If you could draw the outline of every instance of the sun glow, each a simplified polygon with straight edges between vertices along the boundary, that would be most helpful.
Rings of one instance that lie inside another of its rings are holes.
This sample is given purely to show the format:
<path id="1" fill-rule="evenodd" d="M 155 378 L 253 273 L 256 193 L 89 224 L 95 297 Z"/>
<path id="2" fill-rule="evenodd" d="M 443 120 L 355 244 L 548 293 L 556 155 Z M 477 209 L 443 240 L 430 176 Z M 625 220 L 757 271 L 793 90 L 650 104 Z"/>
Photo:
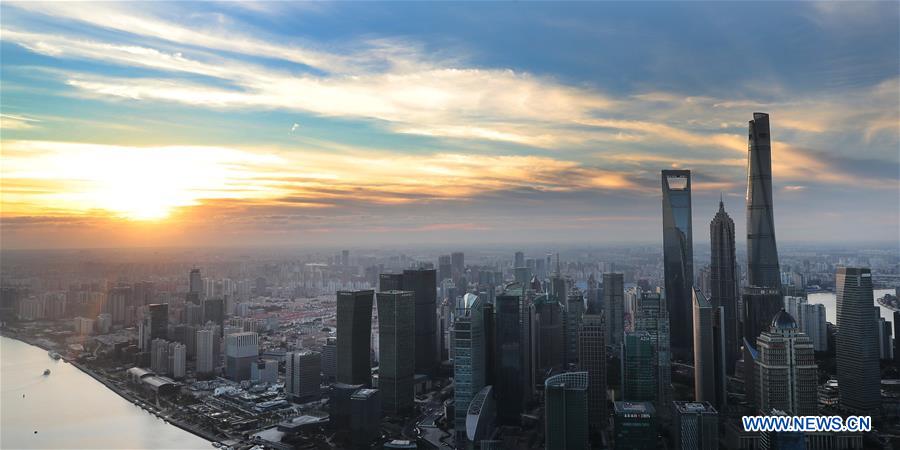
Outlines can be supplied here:
<path id="1" fill-rule="evenodd" d="M 199 204 L 203 199 L 226 198 L 249 198 L 274 195 L 264 190 L 247 189 L 240 181 L 254 176 L 246 166 L 261 163 L 272 163 L 276 156 L 252 154 L 233 149 L 214 147 L 130 147 L 48 142 L 13 142 L 4 144 L 5 161 L 3 168 L 4 187 L 3 200 L 5 208 L 22 203 L 48 211 L 75 211 L 86 212 L 100 210 L 119 218 L 140 221 L 162 220 L 170 216 L 175 209 Z M 28 180 L 32 187 L 16 186 L 16 180 Z M 52 183 L 54 189 L 40 189 L 42 183 Z"/>

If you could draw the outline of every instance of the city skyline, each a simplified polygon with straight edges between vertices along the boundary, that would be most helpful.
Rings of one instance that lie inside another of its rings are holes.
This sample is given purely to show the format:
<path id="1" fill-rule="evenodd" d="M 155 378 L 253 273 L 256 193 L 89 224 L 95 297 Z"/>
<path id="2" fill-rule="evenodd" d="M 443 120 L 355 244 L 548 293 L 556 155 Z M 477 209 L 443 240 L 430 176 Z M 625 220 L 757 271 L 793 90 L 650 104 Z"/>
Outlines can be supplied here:
<path id="1" fill-rule="evenodd" d="M 883 37 L 898 30 L 896 3 L 727 4 L 669 4 L 646 8 L 616 4 L 580 4 L 557 10 L 542 4 L 521 5 L 513 15 L 500 3 L 465 7 L 332 4 L 102 4 L 83 9 L 75 4 L 7 3 L 2 4 L 3 102 L 2 235 L 5 249 L 160 246 L 236 246 L 398 244 L 553 242 L 659 242 L 659 169 L 691 169 L 694 223 L 706 223 L 716 212 L 720 193 L 731 208 L 737 236 L 745 236 L 746 126 L 754 111 L 772 115 L 773 192 L 780 243 L 860 240 L 898 243 L 900 200 L 896 187 L 898 166 L 897 42 Z M 748 37 L 738 18 L 753 14 L 779 18 L 759 31 L 763 39 Z M 543 40 L 512 38 L 527 30 Z M 695 246 L 708 240 L 699 232 Z"/>

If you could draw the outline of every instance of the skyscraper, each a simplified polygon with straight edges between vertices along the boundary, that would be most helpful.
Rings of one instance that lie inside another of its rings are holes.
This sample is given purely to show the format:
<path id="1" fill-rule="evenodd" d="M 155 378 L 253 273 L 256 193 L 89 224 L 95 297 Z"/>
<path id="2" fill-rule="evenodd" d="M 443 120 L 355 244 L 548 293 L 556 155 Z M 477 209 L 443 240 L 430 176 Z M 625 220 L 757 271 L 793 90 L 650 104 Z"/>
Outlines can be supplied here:
<path id="1" fill-rule="evenodd" d="M 202 301 L 202 323 L 212 322 L 223 327 L 225 316 L 225 301 L 221 298 L 208 298 Z"/>
<path id="2" fill-rule="evenodd" d="M 603 306 L 605 310 L 607 319 L 607 341 L 612 348 L 617 348 L 621 346 L 624 329 L 624 275 L 621 273 L 605 273 L 602 275 L 603 283 Z"/>
<path id="3" fill-rule="evenodd" d="M 856 413 L 876 415 L 880 407 L 880 374 L 877 335 L 872 313 L 872 308 L 874 303 L 871 271 L 867 268 L 848 268 L 842 267 L 837 270 L 835 283 L 836 287 L 837 326 L 836 345 L 837 376 L 840 395 L 839 403 L 841 407 Z"/>
<path id="4" fill-rule="evenodd" d="M 414 387 L 415 363 L 414 358 L 416 345 L 414 324 L 415 318 L 415 301 L 413 291 L 394 291 L 377 292 L 376 297 L 378 311 L 379 331 L 379 387 L 382 397 L 382 407 L 385 414 L 400 415 L 411 413 L 414 407 Z"/>
<path id="5" fill-rule="evenodd" d="M 402 290 L 403 286 L 403 274 L 387 273 L 383 273 L 379 275 L 379 291 Z"/>
<path id="6" fill-rule="evenodd" d="M 454 281 L 458 283 L 465 273 L 464 252 L 452 252 L 451 255 L 451 276 Z"/>
<path id="7" fill-rule="evenodd" d="M 536 333 L 537 361 L 537 371 L 540 377 L 536 382 L 541 382 L 550 372 L 562 370 L 565 360 L 565 341 L 563 321 L 563 308 L 553 295 L 541 294 L 535 298 L 533 303 L 537 325 Z"/>
<path id="8" fill-rule="evenodd" d="M 715 403 L 716 395 L 716 384 L 713 326 L 713 312 L 712 305 L 699 290 L 693 289 L 693 329 L 694 383 L 695 401 Z"/>
<path id="9" fill-rule="evenodd" d="M 564 323 L 566 344 L 565 353 L 565 361 L 566 365 L 576 363 L 578 358 L 578 336 L 584 312 L 584 300 L 581 290 L 574 288 L 568 292 L 568 296 L 566 302 L 566 308 L 564 312 Z"/>
<path id="10" fill-rule="evenodd" d="M 168 327 L 168 303 L 163 303 L 161 304 L 154 304 L 148 305 L 148 313 L 149 324 L 148 324 L 150 332 L 149 337 L 151 341 L 155 339 L 167 339 Z"/>
<path id="11" fill-rule="evenodd" d="M 663 229 L 665 292 L 670 319 L 675 323 L 683 325 L 671 329 L 671 346 L 673 354 L 682 359 L 688 359 L 691 352 L 692 342 L 691 316 L 692 286 L 694 277 L 693 270 L 692 230 L 691 221 L 691 186 L 689 170 L 663 170 L 661 175 L 662 185 Z"/>
<path id="12" fill-rule="evenodd" d="M 807 335 L 812 342 L 816 352 L 823 352 L 828 350 L 828 342 L 825 305 L 819 304 L 809 304 L 806 297 L 788 297 L 784 297 L 785 309 L 797 322 L 801 331 Z"/>
<path id="13" fill-rule="evenodd" d="M 317 400 L 321 394 L 320 390 L 321 378 L 321 353 L 305 350 L 295 352 L 287 352 L 285 355 L 285 392 L 291 400 L 299 402 Z"/>
<path id="14" fill-rule="evenodd" d="M 520 251 L 516 251 L 514 255 L 514 263 L 513 268 L 525 267 L 525 262 L 524 253 Z"/>
<path id="15" fill-rule="evenodd" d="M 721 306 L 724 312 L 723 322 L 724 326 L 723 332 L 725 343 L 725 367 L 727 374 L 733 375 L 736 362 L 739 358 L 738 313 L 737 309 L 738 291 L 736 264 L 734 222 L 724 209 L 724 202 L 720 200 L 719 209 L 710 224 L 711 259 L 710 268 L 710 281 L 709 300 L 715 312 Z"/>
<path id="16" fill-rule="evenodd" d="M 715 450 L 719 448 L 718 435 L 718 412 L 709 402 L 682 402 L 678 401 L 673 403 L 675 410 L 674 418 L 675 422 L 675 448 L 686 450 Z"/>
<path id="17" fill-rule="evenodd" d="M 372 306 L 374 291 L 369 290 L 359 291 L 337 291 L 337 381 L 342 383 L 367 386 L 371 386 L 371 361 L 370 357 L 372 325 Z"/>
<path id="18" fill-rule="evenodd" d="M 356 449 L 367 449 L 371 447 L 371 442 L 379 437 L 381 418 L 381 405 L 379 391 L 375 389 L 359 389 L 350 396 L 350 427 L 351 441 Z"/>
<path id="19" fill-rule="evenodd" d="M 226 376 L 233 381 L 240 381 L 250 379 L 251 365 L 259 356 L 258 334 L 254 332 L 240 332 L 225 335 L 226 352 L 225 365 Z"/>
<path id="20" fill-rule="evenodd" d="M 748 286 L 744 288 L 742 296 L 742 305 L 743 309 L 742 318 L 742 322 L 743 338 L 752 345 L 764 330 L 767 330 L 772 319 L 784 306 L 783 297 L 779 289 L 774 287 Z"/>
<path id="21" fill-rule="evenodd" d="M 623 399 L 627 401 L 640 402 L 657 402 L 658 386 L 658 372 L 653 338 L 646 331 L 636 331 L 634 332 L 626 332 L 624 336 L 624 344 L 622 348 L 622 371 Z"/>
<path id="22" fill-rule="evenodd" d="M 695 401 L 700 402 L 708 402 L 719 408 L 723 408 L 726 400 L 726 382 L 723 325 L 724 307 L 714 308 L 706 297 L 698 289 L 694 289 L 693 310 L 694 342 L 694 367 Z"/>
<path id="23" fill-rule="evenodd" d="M 588 447 L 588 372 L 566 372 L 548 378 L 545 382 L 545 448 L 549 450 L 584 449 Z"/>
<path id="24" fill-rule="evenodd" d="M 477 296 L 469 293 L 458 299 L 452 333 L 454 350 L 454 421 L 455 441 L 458 447 L 462 447 L 466 440 L 466 418 L 470 403 L 474 396 L 485 386 L 486 370 L 484 321 L 481 299 Z"/>
<path id="25" fill-rule="evenodd" d="M 597 431 L 604 429 L 607 420 L 606 403 L 607 399 L 606 390 L 607 371 L 605 337 L 605 320 L 602 310 L 594 314 L 590 309 L 583 317 L 578 340 L 579 352 L 578 364 L 580 369 L 588 373 L 588 413 L 590 426 Z"/>
<path id="26" fill-rule="evenodd" d="M 188 303 L 200 304 L 201 296 L 203 289 L 203 281 L 201 275 L 200 269 L 194 267 L 189 274 L 189 289 L 187 299 Z"/>
<path id="27" fill-rule="evenodd" d="M 215 334 L 214 330 L 210 329 L 201 329 L 196 332 L 196 371 L 199 376 L 203 377 L 211 375 L 215 369 L 214 346 L 214 340 L 218 338 Z"/>
<path id="28" fill-rule="evenodd" d="M 667 417 L 670 409 L 670 402 L 672 397 L 671 378 L 670 323 L 664 298 L 658 293 L 642 291 L 637 299 L 634 316 L 634 330 L 649 333 L 656 357 L 656 377 L 657 391 L 655 403 L 659 417 Z"/>
<path id="29" fill-rule="evenodd" d="M 437 302 L 436 271 L 432 269 L 419 269 L 415 270 L 404 270 L 402 277 L 402 285 L 401 290 L 414 292 L 415 308 L 415 367 L 416 373 L 431 375 L 435 373 L 440 363 L 436 342 L 437 334 Z"/>
<path id="30" fill-rule="evenodd" d="M 775 233 L 773 208 L 770 131 L 768 113 L 754 113 L 749 125 L 748 175 L 746 200 L 748 272 L 748 285 L 761 287 L 780 288 L 780 273 Z"/>
<path id="31" fill-rule="evenodd" d="M 657 448 L 657 412 L 651 403 L 644 402 L 616 401 L 614 405 L 614 450 L 651 450 Z"/>
<path id="32" fill-rule="evenodd" d="M 811 340 L 801 332 L 797 323 L 791 315 L 782 309 L 774 317 L 768 330 L 763 332 L 757 341 L 758 356 L 756 362 L 757 369 L 756 384 L 756 399 L 760 413 L 767 414 L 774 409 L 794 415 L 815 415 L 817 411 L 817 368 L 814 358 L 814 350 Z"/>
<path id="33" fill-rule="evenodd" d="M 495 298 L 496 376 L 495 385 L 498 409 L 498 421 L 502 424 L 517 424 L 526 400 L 530 397 L 530 386 L 533 374 L 528 363 L 529 343 L 527 328 L 530 324 L 524 323 L 523 318 L 527 316 L 521 295 L 508 290 Z"/>

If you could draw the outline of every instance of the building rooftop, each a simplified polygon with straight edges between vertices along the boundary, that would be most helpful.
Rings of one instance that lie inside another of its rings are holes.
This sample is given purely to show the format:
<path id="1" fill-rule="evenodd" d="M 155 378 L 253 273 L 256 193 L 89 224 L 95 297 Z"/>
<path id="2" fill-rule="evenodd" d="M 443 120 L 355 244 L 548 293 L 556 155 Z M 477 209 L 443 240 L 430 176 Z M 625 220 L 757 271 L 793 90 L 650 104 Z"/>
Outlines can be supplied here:
<path id="1" fill-rule="evenodd" d="M 614 404 L 615 411 L 617 414 L 622 413 L 637 413 L 654 414 L 655 410 L 651 402 L 638 402 L 616 401 Z"/>
<path id="2" fill-rule="evenodd" d="M 677 401 L 673 402 L 675 406 L 677 411 L 681 413 L 699 413 L 703 412 L 714 413 L 718 413 L 715 409 L 710 403 L 706 402 L 683 402 Z"/>

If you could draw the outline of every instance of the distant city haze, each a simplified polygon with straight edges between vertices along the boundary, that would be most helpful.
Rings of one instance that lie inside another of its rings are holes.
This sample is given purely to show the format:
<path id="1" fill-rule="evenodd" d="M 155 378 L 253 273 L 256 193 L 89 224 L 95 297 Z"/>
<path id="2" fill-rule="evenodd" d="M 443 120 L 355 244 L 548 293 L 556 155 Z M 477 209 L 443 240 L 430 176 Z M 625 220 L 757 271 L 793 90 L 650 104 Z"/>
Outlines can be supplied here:
<path id="1" fill-rule="evenodd" d="M 804 242 L 837 243 L 878 242 L 900 246 L 900 74 L 896 63 L 900 48 L 900 2 L 710 3 L 636 5 L 609 3 L 450 4 L 235 2 L 100 3 L 88 7 L 74 3 L 3 2 L 0 6 L 3 33 L 0 228 L 3 249 L 174 247 L 270 247 L 525 244 L 529 243 L 594 244 L 662 243 L 660 170 L 691 170 L 694 245 L 708 245 L 707 225 L 719 209 L 719 198 L 735 224 L 738 248 L 745 246 L 749 122 L 756 111 L 770 114 L 773 203 L 780 247 Z"/>

